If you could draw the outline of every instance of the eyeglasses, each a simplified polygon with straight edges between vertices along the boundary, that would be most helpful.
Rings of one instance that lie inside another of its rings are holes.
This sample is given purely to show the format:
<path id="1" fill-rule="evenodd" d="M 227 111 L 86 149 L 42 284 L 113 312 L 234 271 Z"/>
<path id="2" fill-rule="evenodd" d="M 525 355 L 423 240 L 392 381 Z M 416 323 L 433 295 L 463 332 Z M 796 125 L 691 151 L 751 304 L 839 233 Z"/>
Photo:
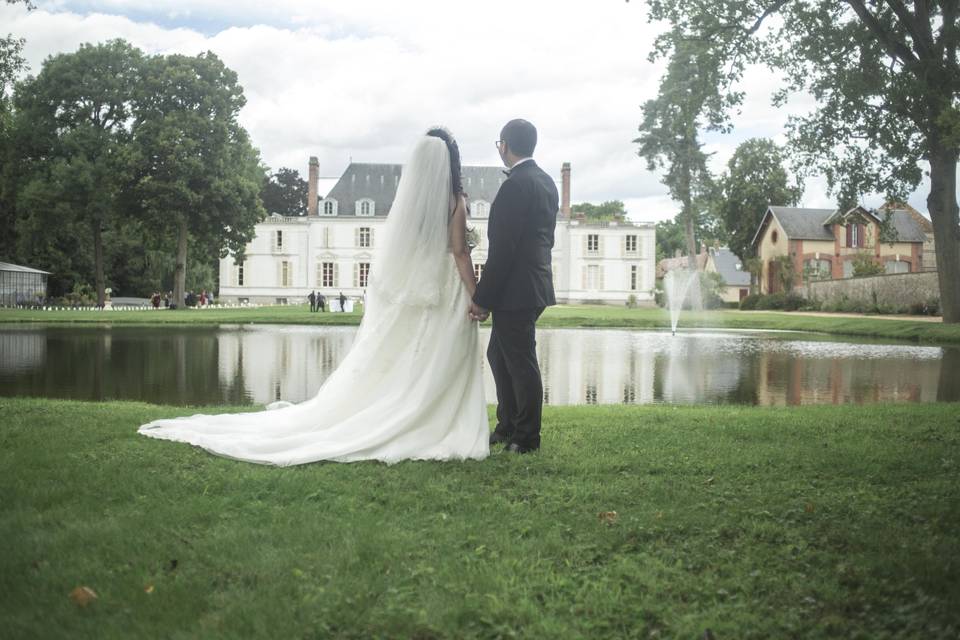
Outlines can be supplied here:
<path id="1" fill-rule="evenodd" d="M 495 147 L 499 150 L 500 147 L 503 142 L 502 140 L 498 140 L 496 141 L 495 142 Z"/>

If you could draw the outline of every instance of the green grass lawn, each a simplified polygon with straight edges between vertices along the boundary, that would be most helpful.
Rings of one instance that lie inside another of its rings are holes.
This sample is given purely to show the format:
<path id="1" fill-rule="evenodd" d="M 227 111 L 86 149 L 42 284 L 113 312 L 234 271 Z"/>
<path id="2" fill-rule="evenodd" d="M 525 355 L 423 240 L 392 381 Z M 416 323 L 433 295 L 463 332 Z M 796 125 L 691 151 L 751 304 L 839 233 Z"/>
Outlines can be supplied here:
<path id="1" fill-rule="evenodd" d="M 709 627 L 717 638 L 948 638 L 960 632 L 960 406 L 948 404 L 777 408 L 547 407 L 542 452 L 524 457 L 496 455 L 483 462 L 315 464 L 290 468 L 265 467 L 218 458 L 190 446 L 148 439 L 134 432 L 141 422 L 195 410 L 139 404 L 0 399 L 0 624 L 5 637 L 71 638 L 232 637 L 307 638 L 700 638 Z M 67 595 L 80 584 L 91 587 L 100 597 L 81 609 Z"/>
<path id="2" fill-rule="evenodd" d="M 940 343 L 960 343 L 960 325 L 933 323 L 907 319 L 899 320 L 865 317 L 820 317 L 799 315 L 784 312 L 748 313 L 731 310 L 701 312 L 682 312 L 679 328 L 765 329 L 819 332 L 852 336 Z M 190 324 L 209 325 L 246 323 L 269 324 L 325 324 L 358 325 L 362 317 L 362 313 L 310 313 L 307 305 L 202 310 L 150 311 L 44 311 L 13 309 L 0 309 L 0 323 L 19 322 L 142 324 L 156 325 L 171 324 Z M 669 312 L 658 308 L 629 309 L 624 307 L 571 305 L 550 307 L 541 318 L 537 326 L 549 328 L 563 327 L 665 329 L 670 327 Z"/>

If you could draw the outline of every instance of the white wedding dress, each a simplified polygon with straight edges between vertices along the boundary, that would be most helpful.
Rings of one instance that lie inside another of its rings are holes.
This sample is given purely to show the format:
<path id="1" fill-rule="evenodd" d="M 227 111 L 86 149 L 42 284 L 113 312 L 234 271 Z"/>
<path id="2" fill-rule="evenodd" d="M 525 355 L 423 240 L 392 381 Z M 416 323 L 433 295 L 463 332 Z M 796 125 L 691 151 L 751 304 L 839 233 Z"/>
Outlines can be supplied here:
<path id="1" fill-rule="evenodd" d="M 312 399 L 298 404 L 249 413 L 192 416 L 157 420 L 140 427 L 138 432 L 150 437 L 194 444 L 220 456 L 257 463 L 285 466 L 325 460 L 343 462 L 374 460 L 393 463 L 403 460 L 483 459 L 489 455 L 489 430 L 482 375 L 478 325 L 468 317 L 469 300 L 448 247 L 451 180 L 449 152 L 441 139 L 423 136 L 404 169 L 373 265 L 364 318 L 349 353 Z"/>

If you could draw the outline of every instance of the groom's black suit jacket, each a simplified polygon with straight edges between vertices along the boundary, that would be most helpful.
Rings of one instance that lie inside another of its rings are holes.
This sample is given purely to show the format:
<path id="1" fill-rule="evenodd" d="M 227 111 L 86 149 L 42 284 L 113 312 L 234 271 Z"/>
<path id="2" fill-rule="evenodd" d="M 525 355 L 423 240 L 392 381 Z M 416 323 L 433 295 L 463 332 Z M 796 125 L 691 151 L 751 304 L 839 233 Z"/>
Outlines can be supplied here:
<path id="1" fill-rule="evenodd" d="M 551 259 L 558 208 L 558 192 L 554 181 L 532 159 L 516 165 L 502 185 L 491 207 L 487 232 L 489 243 L 488 257 L 473 299 L 476 304 L 486 309 L 505 311 L 541 308 L 556 304 L 552 275 Z"/>

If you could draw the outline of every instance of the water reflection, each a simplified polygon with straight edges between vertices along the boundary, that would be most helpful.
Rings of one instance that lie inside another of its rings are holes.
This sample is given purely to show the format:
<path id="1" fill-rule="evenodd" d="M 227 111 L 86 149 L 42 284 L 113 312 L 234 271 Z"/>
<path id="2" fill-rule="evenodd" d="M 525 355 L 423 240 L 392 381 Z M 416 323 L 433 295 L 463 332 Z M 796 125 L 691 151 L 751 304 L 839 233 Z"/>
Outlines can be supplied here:
<path id="1" fill-rule="evenodd" d="M 679 333 L 608 330 L 540 330 L 538 347 L 546 404 L 728 403 L 770 405 L 912 401 L 960 401 L 960 350 L 952 347 L 850 343 L 795 334 L 715 331 Z M 174 404 L 264 404 L 280 398 L 296 402 L 312 397 L 349 350 L 357 330 L 351 327 L 227 326 L 213 328 L 72 327 L 31 325 L 0 328 L 0 394 L 93 399 L 131 399 Z M 495 402 L 493 378 L 484 370 L 488 401 Z M 483 349 L 490 333 L 482 330 Z"/>

